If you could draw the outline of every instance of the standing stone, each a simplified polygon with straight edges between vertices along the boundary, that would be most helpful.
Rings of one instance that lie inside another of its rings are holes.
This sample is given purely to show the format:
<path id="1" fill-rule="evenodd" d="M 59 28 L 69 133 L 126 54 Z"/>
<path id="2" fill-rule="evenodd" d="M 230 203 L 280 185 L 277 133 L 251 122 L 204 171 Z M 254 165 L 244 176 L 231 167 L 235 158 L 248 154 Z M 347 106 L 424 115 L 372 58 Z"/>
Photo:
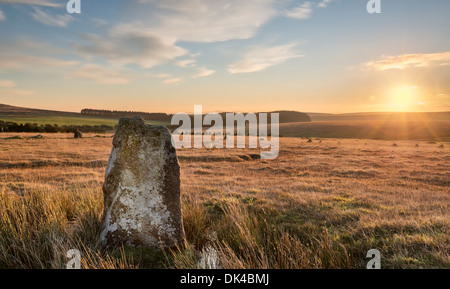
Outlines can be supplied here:
<path id="1" fill-rule="evenodd" d="M 83 137 L 82 132 L 77 129 L 74 134 L 74 138 L 77 139 L 79 139 Z"/>
<path id="2" fill-rule="evenodd" d="M 104 210 L 101 228 L 101 238 L 104 245 L 111 244 L 123 244 L 128 246 L 147 247 L 174 247 L 184 242 L 185 235 L 183 229 L 180 196 L 180 170 L 175 149 L 172 144 L 172 138 L 166 126 L 155 126 L 147 125 L 141 117 L 131 119 L 124 118 L 120 120 L 113 141 L 113 147 L 106 170 L 105 181 L 103 188 L 104 194 Z"/>

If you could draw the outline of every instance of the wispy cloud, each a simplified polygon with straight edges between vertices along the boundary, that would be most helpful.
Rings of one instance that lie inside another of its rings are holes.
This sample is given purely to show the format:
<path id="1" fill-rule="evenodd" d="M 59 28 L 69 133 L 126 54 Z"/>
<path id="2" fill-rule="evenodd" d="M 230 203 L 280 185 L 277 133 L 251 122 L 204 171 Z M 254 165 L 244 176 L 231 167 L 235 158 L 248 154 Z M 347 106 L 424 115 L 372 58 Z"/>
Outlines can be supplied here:
<path id="1" fill-rule="evenodd" d="M 178 84 L 183 82 L 185 81 L 181 78 L 175 77 L 170 74 L 164 73 L 159 73 L 161 74 L 153 75 L 149 75 L 149 77 L 161 79 L 163 84 Z"/>
<path id="2" fill-rule="evenodd" d="M 168 79 L 164 79 L 163 83 L 166 84 L 178 84 L 183 82 L 183 79 L 179 78 L 166 78 Z"/>
<path id="3" fill-rule="evenodd" d="M 330 3 L 334 1 L 335 0 L 324 0 L 318 4 L 318 7 L 321 8 L 326 8 L 329 4 Z"/>
<path id="4" fill-rule="evenodd" d="M 15 81 L 7 80 L 0 80 L 0 88 L 12 88 L 16 86 L 17 85 L 13 82 Z"/>
<path id="5" fill-rule="evenodd" d="M 63 27 L 67 27 L 67 26 L 73 19 L 72 15 L 67 14 L 63 15 L 51 15 L 36 7 L 34 7 L 34 12 L 31 13 L 31 16 L 37 21 L 46 25 L 52 26 Z"/>
<path id="6" fill-rule="evenodd" d="M 312 15 L 314 11 L 315 8 L 324 8 L 328 7 L 329 4 L 335 0 L 323 0 L 316 6 L 311 2 L 305 2 L 302 4 L 294 8 L 287 10 L 283 13 L 285 17 L 296 19 L 309 19 Z"/>
<path id="7" fill-rule="evenodd" d="M 199 53 L 193 53 L 189 55 L 193 58 L 195 58 L 200 57 L 202 54 L 198 52 Z"/>
<path id="8" fill-rule="evenodd" d="M 0 21 L 5 21 L 6 19 L 6 17 L 2 10 L 0 10 Z"/>
<path id="9" fill-rule="evenodd" d="M 368 62 L 363 64 L 363 70 L 370 70 L 383 71 L 388 70 L 397 69 L 401 70 L 410 68 L 419 67 L 439 66 L 450 65 L 450 51 L 445 52 L 425 54 L 407 54 L 395 56 L 382 56 L 380 60 Z"/>
<path id="10" fill-rule="evenodd" d="M 251 49 L 246 53 L 242 59 L 237 62 L 233 63 L 229 65 L 228 71 L 233 74 L 242 73 L 247 73 L 261 71 L 273 66 L 281 64 L 291 59 L 295 58 L 304 57 L 296 51 L 297 44 L 289 44 L 287 45 L 276 46 L 270 47 L 255 47 Z"/>
<path id="11" fill-rule="evenodd" d="M 197 69 L 197 73 L 194 75 L 193 76 L 194 78 L 198 78 L 210 76 L 214 74 L 216 72 L 213 70 L 202 67 Z"/>
<path id="12" fill-rule="evenodd" d="M 8 80 L 0 80 L 0 92 L 1 96 L 29 96 L 34 94 L 34 92 L 33 91 L 17 89 L 16 87 L 16 83 L 14 81 Z"/>
<path id="13" fill-rule="evenodd" d="M 40 73 L 51 73 L 53 72 L 60 75 L 65 70 L 80 64 L 80 61 L 74 60 L 72 55 L 69 59 L 67 50 L 60 48 L 49 43 L 36 41 L 28 37 L 20 37 L 13 41 L 0 41 L 0 73 Z"/>
<path id="14" fill-rule="evenodd" d="M 42 39 L 36 41 L 35 37 L 27 36 L 18 36 L 15 40 L 11 41 L 0 41 L 0 46 L 3 48 L 0 50 L 0 54 L 15 53 L 22 53 L 27 54 L 29 53 L 36 56 L 44 53 L 45 54 L 51 56 L 58 54 L 66 54 L 68 50 L 55 46 L 48 42 L 42 42 Z"/>
<path id="15" fill-rule="evenodd" d="M 312 4 L 311 2 L 306 2 L 295 8 L 285 11 L 284 15 L 289 18 L 300 19 L 309 19 L 313 11 Z"/>
<path id="16" fill-rule="evenodd" d="M 183 68 L 192 67 L 194 67 L 196 62 L 196 60 L 194 59 L 188 59 L 184 60 L 181 60 L 176 62 L 176 65 Z"/>
<path id="17" fill-rule="evenodd" d="M 55 3 L 54 1 L 40 0 L 0 0 L 0 4 L 4 3 L 5 4 L 27 4 L 37 6 L 56 7 L 62 7 L 65 5 L 60 3 Z"/>
<path id="18" fill-rule="evenodd" d="M 28 90 L 12 89 L 6 89 L 1 91 L 2 96 L 30 96 L 35 94 L 35 92 L 33 91 Z"/>
<path id="19" fill-rule="evenodd" d="M 70 74 L 69 74 L 68 78 L 75 78 L 91 80 L 97 83 L 104 84 L 126 84 L 131 82 L 130 78 L 112 68 L 104 67 L 98 65 L 90 64 L 86 64 L 79 69 L 74 71 Z"/>
<path id="20" fill-rule="evenodd" d="M 236 39 L 248 39 L 254 36 L 262 25 L 277 15 L 273 0 L 254 0 L 250 1 L 234 0 L 221 1 L 201 0 L 188 1 L 170 0 L 163 1 L 159 0 L 136 0 L 136 2 L 143 6 L 140 10 L 142 14 L 142 19 L 148 19 L 146 23 L 148 29 L 152 29 L 164 35 L 176 38 L 176 40 L 208 43 L 226 41 Z M 148 11 L 152 11 L 152 17 L 148 17 Z M 139 15 L 139 10 L 134 15 Z"/>
<path id="21" fill-rule="evenodd" d="M 97 18 L 92 18 L 91 21 L 94 25 L 96 27 L 103 27 L 108 25 L 108 22 L 105 20 Z"/>
<path id="22" fill-rule="evenodd" d="M 151 68 L 158 65 L 164 64 L 178 57 L 185 55 L 188 52 L 182 48 L 175 45 L 173 39 L 164 38 L 152 33 L 148 32 L 140 27 L 131 25 L 122 25 L 110 30 L 106 36 L 98 35 L 84 35 L 83 37 L 89 44 L 76 44 L 74 45 L 80 55 L 91 60 L 94 57 L 100 57 L 115 65 L 120 65 L 135 64 L 145 68 Z"/>
<path id="23" fill-rule="evenodd" d="M 162 79 L 169 78 L 172 76 L 170 74 L 166 74 L 162 73 L 157 75 L 154 77 Z"/>
<path id="24" fill-rule="evenodd" d="M 29 69 L 29 71 L 35 68 L 39 67 L 40 72 L 45 67 L 68 67 L 76 65 L 79 62 L 73 61 L 63 60 L 45 57 L 31 55 L 19 53 L 8 53 L 4 54 L 0 54 L 0 72 L 4 71 Z"/>

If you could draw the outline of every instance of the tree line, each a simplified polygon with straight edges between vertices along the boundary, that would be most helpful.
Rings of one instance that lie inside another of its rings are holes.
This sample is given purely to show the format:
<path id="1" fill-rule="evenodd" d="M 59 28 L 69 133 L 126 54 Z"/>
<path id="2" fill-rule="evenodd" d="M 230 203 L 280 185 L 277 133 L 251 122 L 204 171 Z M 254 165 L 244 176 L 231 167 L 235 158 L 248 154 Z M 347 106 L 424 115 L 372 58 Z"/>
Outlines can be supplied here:
<path id="1" fill-rule="evenodd" d="M 89 109 L 81 109 L 81 114 L 89 116 L 93 116 L 111 118 L 132 118 L 140 115 L 143 119 L 151 121 L 167 122 L 171 121 L 172 116 L 165 113 L 148 113 L 144 112 L 124 111 L 103 110 Z"/>
<path id="2" fill-rule="evenodd" d="M 141 116 L 145 120 L 150 121 L 154 121 L 170 123 L 174 114 L 158 113 L 152 113 L 129 111 L 103 110 L 90 109 L 81 109 L 81 114 L 89 116 L 103 117 L 108 118 L 113 118 L 117 119 L 122 118 L 132 118 L 137 116 Z M 272 113 L 278 113 L 280 123 L 301 122 L 311 122 L 311 118 L 307 114 L 295 111 L 276 111 Z M 269 124 L 271 121 L 271 113 L 268 113 L 268 118 Z M 224 119 L 227 113 L 219 113 Z M 190 115 L 190 116 L 193 121 L 194 116 Z M 257 113 L 258 118 L 260 113 Z"/>
<path id="3" fill-rule="evenodd" d="M 78 130 L 85 133 L 104 133 L 110 131 L 114 131 L 115 127 L 104 125 L 88 126 L 90 125 L 66 125 L 50 124 L 40 125 L 33 123 L 20 124 L 12 122 L 0 121 L 0 132 L 10 132 L 19 133 L 23 132 L 40 133 L 74 133 Z"/>

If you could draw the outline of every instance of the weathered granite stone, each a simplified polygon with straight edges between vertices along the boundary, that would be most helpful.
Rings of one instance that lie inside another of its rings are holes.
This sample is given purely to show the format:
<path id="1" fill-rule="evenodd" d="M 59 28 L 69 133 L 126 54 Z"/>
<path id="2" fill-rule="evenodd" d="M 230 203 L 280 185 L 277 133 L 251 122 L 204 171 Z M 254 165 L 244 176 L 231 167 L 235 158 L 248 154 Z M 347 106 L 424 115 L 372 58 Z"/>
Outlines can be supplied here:
<path id="1" fill-rule="evenodd" d="M 183 229 L 180 196 L 180 170 L 175 149 L 172 144 L 172 138 L 166 126 L 155 126 L 147 125 L 141 117 L 131 119 L 120 119 L 118 127 L 113 142 L 113 148 L 107 165 L 103 189 L 104 193 L 104 210 L 101 228 L 101 238 L 104 245 L 111 244 L 121 244 L 140 247 L 174 247 L 184 242 L 185 235 Z"/>

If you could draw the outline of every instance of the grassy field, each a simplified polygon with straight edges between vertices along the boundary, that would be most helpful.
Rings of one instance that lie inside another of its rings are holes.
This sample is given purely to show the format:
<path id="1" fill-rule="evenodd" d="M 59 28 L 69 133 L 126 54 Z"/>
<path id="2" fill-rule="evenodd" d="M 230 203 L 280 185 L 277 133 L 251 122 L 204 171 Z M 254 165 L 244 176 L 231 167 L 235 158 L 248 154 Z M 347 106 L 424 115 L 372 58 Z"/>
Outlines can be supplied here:
<path id="1" fill-rule="evenodd" d="M 24 124 L 28 123 L 42 125 L 49 124 L 53 125 L 56 124 L 60 126 L 64 125 L 71 126 L 69 125 L 79 126 L 86 125 L 90 126 L 105 125 L 114 127 L 118 124 L 118 120 L 114 119 L 100 118 L 91 117 L 61 116 L 6 116 L 0 115 L 0 121 L 4 121 L 13 122 L 20 124 Z M 168 125 L 168 123 L 165 123 L 153 121 L 149 121 L 146 123 L 154 125 Z"/>
<path id="2" fill-rule="evenodd" d="M 41 139 L 0 140 L 0 268 L 65 268 L 67 250 L 76 249 L 82 251 L 82 264 L 84 268 L 203 268 L 207 267 L 236 268 L 365 268 L 367 251 L 378 248 L 382 255 L 382 268 L 450 268 L 450 193 L 450 144 L 422 141 L 387 141 L 326 139 L 309 141 L 298 138 L 281 138 L 279 158 L 273 161 L 253 160 L 248 156 L 260 150 L 178 150 L 182 176 L 182 206 L 187 245 L 176 250 L 157 251 L 146 249 L 116 248 L 101 248 L 99 238 L 99 221 L 103 206 L 102 186 L 106 164 L 112 146 L 110 137 L 91 137 L 75 140 L 71 135 L 53 134 Z M 5 137 L 17 134 L 1 134 Z"/>
<path id="3" fill-rule="evenodd" d="M 409 140 L 450 141 L 450 122 L 446 121 L 437 121 L 419 122 L 411 121 L 405 122 L 349 121 L 334 121 L 330 122 L 296 123 L 288 123 L 280 124 L 280 136 L 285 137 L 331 138 L 367 139 L 382 140 L 391 140 L 398 139 Z M 8 121 L 21 124 L 30 123 L 36 123 L 39 125 L 51 124 L 66 125 L 87 125 L 91 126 L 100 125 L 107 125 L 113 127 L 117 126 L 118 120 L 92 117 L 60 116 L 4 116 L 0 115 L 0 121 Z M 148 124 L 159 125 L 170 125 L 166 123 L 152 121 L 147 121 Z"/>
<path id="4" fill-rule="evenodd" d="M 118 121 L 113 119 L 109 119 L 86 117 L 81 117 L 59 116 L 32 116 L 28 117 L 24 116 L 0 116 L 0 120 L 3 121 L 14 122 L 18 124 L 35 123 L 39 125 L 52 124 L 50 125 L 58 124 L 59 126 L 66 125 L 88 125 L 92 126 L 99 125 L 104 125 L 113 126 L 117 125 Z"/>

